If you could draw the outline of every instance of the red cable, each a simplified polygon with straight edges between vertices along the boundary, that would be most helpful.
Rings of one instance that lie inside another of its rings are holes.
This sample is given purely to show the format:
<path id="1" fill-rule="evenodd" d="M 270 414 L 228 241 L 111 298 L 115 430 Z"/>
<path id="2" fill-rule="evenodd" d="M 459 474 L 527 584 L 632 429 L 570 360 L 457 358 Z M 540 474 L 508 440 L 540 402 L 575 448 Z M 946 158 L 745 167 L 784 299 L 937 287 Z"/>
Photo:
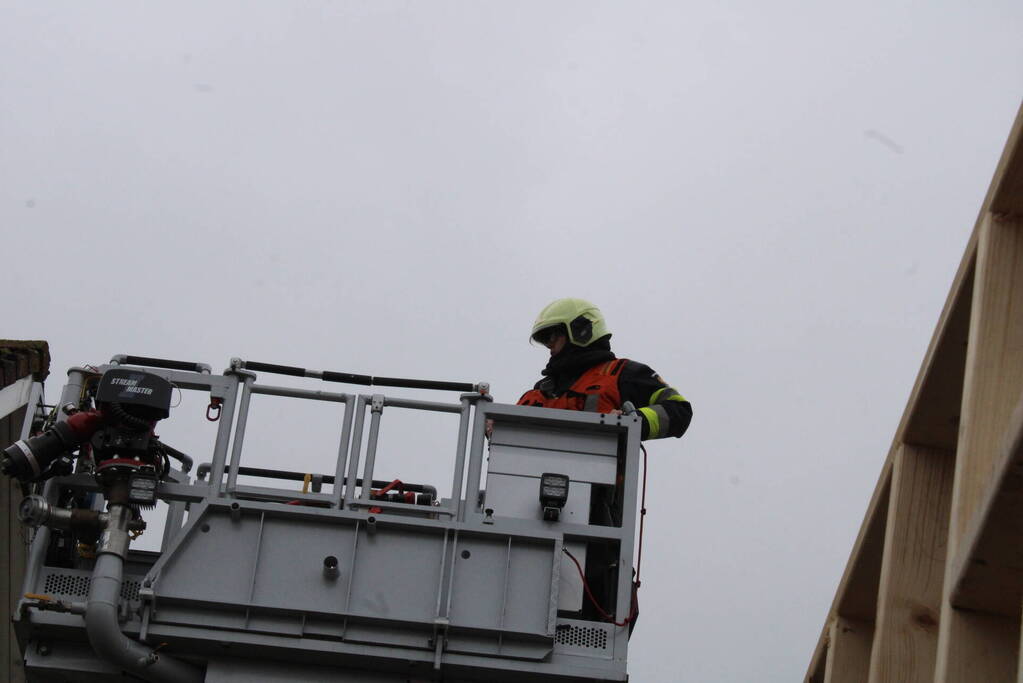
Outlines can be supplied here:
<path id="1" fill-rule="evenodd" d="M 371 498 L 378 499 L 398 486 L 399 492 L 404 493 L 404 484 L 399 479 L 395 479 L 383 488 L 379 490 L 371 490 Z M 368 509 L 370 514 L 378 514 L 382 512 L 382 508 L 378 506 L 374 506 Z"/>
<path id="2" fill-rule="evenodd" d="M 387 485 L 383 488 L 377 491 L 372 491 L 373 495 L 382 495 L 388 493 L 396 487 L 402 492 L 404 491 L 404 484 L 398 479 L 394 479 L 391 483 Z"/>
<path id="3" fill-rule="evenodd" d="M 644 530 L 644 521 L 646 513 L 645 503 L 647 475 L 647 453 L 645 447 L 641 445 L 641 450 L 643 454 L 643 473 L 640 516 L 640 525 L 636 571 L 636 577 L 633 583 L 633 590 L 632 609 L 630 614 L 627 618 L 620 622 L 614 620 L 613 616 L 604 610 L 593 595 L 580 563 L 570 551 L 563 547 L 563 551 L 573 562 L 577 568 L 586 594 L 592 605 L 603 618 L 619 627 L 624 627 L 634 620 L 637 615 L 636 611 L 637 603 L 636 597 L 641 584 L 640 576 Z"/>
<path id="4" fill-rule="evenodd" d="M 381 489 L 376 491 L 372 491 L 372 495 L 377 496 L 386 494 L 396 487 L 398 488 L 400 492 L 404 492 L 404 485 L 402 481 L 398 479 L 396 479 Z M 288 505 L 315 505 L 315 503 L 309 503 L 299 500 L 293 500 L 286 503 Z M 375 514 L 379 513 L 383 510 L 378 507 L 373 507 L 368 511 Z"/>
<path id="5" fill-rule="evenodd" d="M 563 552 L 571 559 L 576 566 L 581 578 L 586 595 L 597 611 L 604 619 L 613 623 L 617 626 L 626 626 L 629 622 L 628 618 L 622 622 L 615 622 L 612 616 L 601 607 L 593 595 L 579 562 L 572 553 L 563 547 Z"/>
<path id="6" fill-rule="evenodd" d="M 643 474 L 641 500 L 640 515 L 640 524 L 636 571 L 636 577 L 634 583 L 636 590 L 640 587 L 641 583 L 640 579 L 642 556 L 644 533 L 644 523 L 647 510 L 645 504 L 647 480 L 647 452 L 644 446 L 641 444 L 640 448 L 643 454 Z"/>

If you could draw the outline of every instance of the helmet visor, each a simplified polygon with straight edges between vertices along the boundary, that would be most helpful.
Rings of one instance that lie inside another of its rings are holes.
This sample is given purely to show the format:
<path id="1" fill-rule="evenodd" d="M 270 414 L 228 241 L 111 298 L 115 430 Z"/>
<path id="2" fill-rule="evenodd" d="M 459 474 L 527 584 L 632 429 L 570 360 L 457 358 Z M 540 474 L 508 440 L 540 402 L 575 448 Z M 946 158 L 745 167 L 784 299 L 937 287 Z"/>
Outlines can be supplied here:
<path id="1" fill-rule="evenodd" d="M 543 345 L 548 345 L 557 335 L 565 335 L 564 325 L 559 323 L 538 330 L 532 335 L 531 339 L 537 343 Z"/>

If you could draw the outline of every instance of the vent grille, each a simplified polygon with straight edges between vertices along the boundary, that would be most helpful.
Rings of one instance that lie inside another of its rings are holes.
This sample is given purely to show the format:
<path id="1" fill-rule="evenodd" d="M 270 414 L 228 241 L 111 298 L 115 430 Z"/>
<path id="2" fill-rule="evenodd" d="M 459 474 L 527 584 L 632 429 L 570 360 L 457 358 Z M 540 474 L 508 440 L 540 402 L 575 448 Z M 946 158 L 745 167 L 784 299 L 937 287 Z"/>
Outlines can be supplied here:
<path id="1" fill-rule="evenodd" d="M 598 627 L 560 626 L 556 632 L 556 643 L 572 647 L 590 649 L 606 650 L 608 645 L 608 635 L 607 631 Z"/>
<path id="2" fill-rule="evenodd" d="M 44 589 L 44 593 L 49 594 L 58 594 L 70 596 L 87 596 L 90 588 L 90 577 L 82 575 L 72 574 L 51 574 L 46 577 Z"/>
<path id="3" fill-rule="evenodd" d="M 54 594 L 72 597 L 88 597 L 92 578 L 88 574 L 66 573 L 51 573 L 46 576 L 43 593 Z M 133 601 L 139 601 L 140 581 L 125 578 L 122 582 L 120 594 L 122 599 Z"/>
<path id="4" fill-rule="evenodd" d="M 139 599 L 140 582 L 132 580 L 124 580 L 122 583 L 120 594 L 123 599 L 130 601 L 138 601 Z"/>

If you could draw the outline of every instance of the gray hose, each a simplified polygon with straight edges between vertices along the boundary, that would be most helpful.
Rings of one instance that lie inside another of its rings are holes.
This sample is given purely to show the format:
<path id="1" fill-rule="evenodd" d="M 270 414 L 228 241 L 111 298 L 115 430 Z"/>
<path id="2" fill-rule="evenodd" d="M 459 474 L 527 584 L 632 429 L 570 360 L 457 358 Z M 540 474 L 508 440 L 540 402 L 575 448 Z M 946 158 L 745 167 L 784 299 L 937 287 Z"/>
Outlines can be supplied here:
<path id="1" fill-rule="evenodd" d="M 158 654 L 151 648 L 124 635 L 119 626 L 118 606 L 122 582 L 124 558 L 127 548 L 126 526 L 129 516 L 127 507 L 118 505 L 110 507 L 110 522 L 102 538 L 92 578 L 85 618 L 88 638 L 96 654 L 102 659 L 145 680 L 157 683 L 202 683 L 206 677 L 199 668 L 176 659 Z"/>

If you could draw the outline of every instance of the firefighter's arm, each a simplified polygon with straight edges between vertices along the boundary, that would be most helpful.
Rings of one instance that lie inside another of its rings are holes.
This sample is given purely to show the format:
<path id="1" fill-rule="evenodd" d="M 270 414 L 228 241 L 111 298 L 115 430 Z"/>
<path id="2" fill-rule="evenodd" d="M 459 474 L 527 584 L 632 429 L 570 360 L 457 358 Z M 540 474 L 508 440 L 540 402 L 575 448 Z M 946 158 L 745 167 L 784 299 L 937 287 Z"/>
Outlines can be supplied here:
<path id="1" fill-rule="evenodd" d="M 670 386 L 648 366 L 630 360 L 622 370 L 619 387 L 623 403 L 630 400 L 637 407 L 643 421 L 641 438 L 645 440 L 668 437 L 680 437 L 687 431 L 692 418 L 693 412 L 691 404 L 677 390 Z"/>

